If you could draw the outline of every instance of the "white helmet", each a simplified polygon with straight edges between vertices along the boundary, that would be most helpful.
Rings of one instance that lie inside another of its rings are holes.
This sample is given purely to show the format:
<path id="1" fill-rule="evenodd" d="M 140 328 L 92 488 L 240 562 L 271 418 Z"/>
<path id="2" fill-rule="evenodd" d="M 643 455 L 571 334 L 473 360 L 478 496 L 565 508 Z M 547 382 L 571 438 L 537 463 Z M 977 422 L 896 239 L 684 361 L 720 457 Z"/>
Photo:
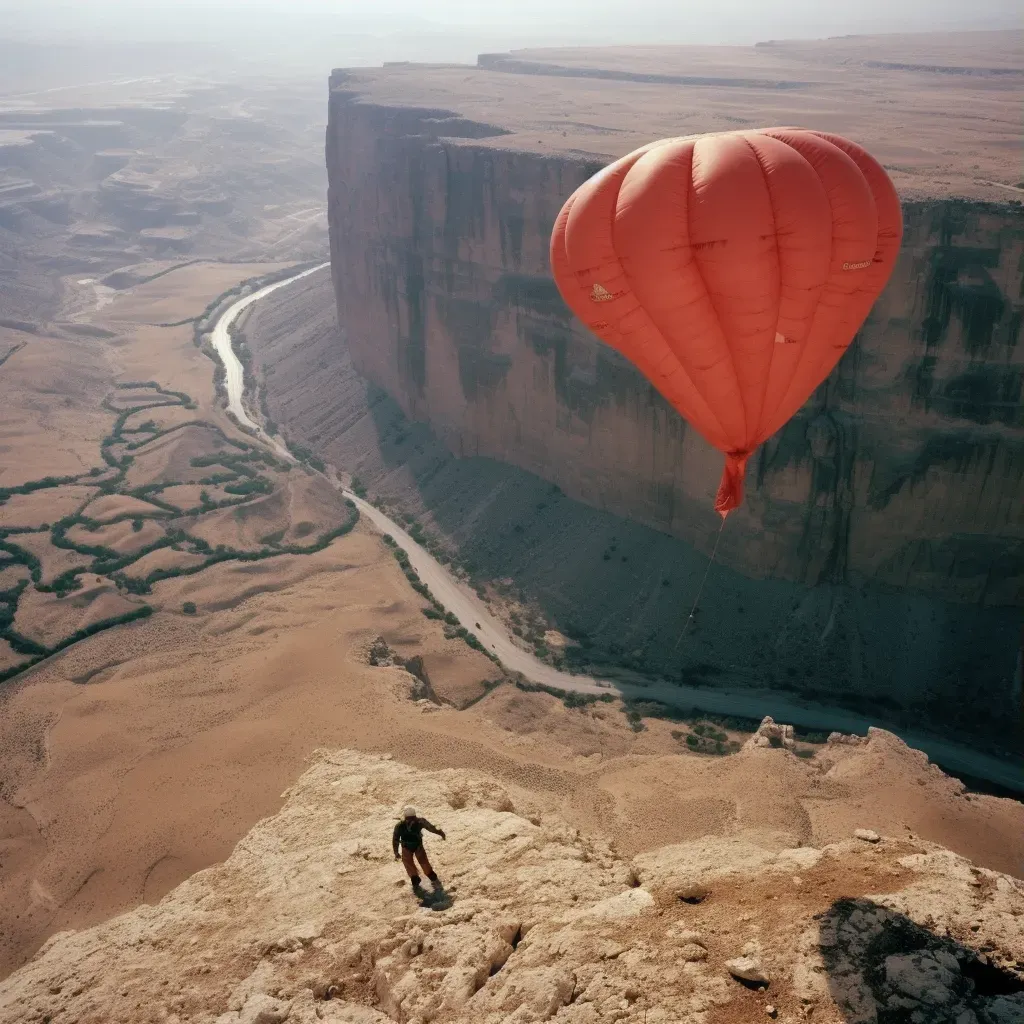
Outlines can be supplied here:
<path id="1" fill-rule="evenodd" d="M 418 816 L 415 807 L 408 805 L 403 808 L 402 813 L 403 820 L 404 819 L 414 818 Z"/>

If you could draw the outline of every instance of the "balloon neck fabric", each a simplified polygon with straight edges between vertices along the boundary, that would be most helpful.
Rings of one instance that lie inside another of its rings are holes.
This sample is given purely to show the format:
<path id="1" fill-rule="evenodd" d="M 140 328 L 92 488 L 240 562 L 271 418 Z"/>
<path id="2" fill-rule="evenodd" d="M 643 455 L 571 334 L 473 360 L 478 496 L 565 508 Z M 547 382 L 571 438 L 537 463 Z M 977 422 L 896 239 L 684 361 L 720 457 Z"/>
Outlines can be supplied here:
<path id="1" fill-rule="evenodd" d="M 748 451 L 726 452 L 726 460 L 716 497 L 714 507 L 724 520 L 728 513 L 742 504 L 744 493 L 744 481 L 746 466 L 751 453 Z"/>

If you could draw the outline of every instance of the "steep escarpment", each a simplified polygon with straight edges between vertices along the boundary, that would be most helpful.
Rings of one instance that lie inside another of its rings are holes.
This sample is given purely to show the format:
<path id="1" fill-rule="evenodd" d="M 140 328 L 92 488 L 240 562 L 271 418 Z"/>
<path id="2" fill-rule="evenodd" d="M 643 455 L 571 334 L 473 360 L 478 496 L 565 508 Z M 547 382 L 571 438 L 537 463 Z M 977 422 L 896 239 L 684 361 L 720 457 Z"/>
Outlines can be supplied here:
<path id="1" fill-rule="evenodd" d="M 523 604 L 573 640 L 563 656 L 601 676 L 625 668 L 690 684 L 769 687 L 858 711 L 905 728 L 924 725 L 963 740 L 1009 747 L 1021 740 L 1012 683 L 1016 653 L 1017 609 L 979 606 L 876 585 L 822 584 L 814 587 L 779 579 L 753 579 L 720 564 L 710 574 L 695 624 L 682 631 L 707 565 L 707 554 L 687 542 L 571 498 L 553 484 L 505 462 L 479 456 L 456 458 L 427 424 L 410 422 L 394 399 L 355 370 L 346 332 L 338 328 L 332 284 L 325 274 L 255 308 L 244 330 L 266 385 L 266 408 L 272 420 L 331 464 L 354 475 L 397 516 L 410 517 L 470 571 L 514 633 L 522 624 Z"/>
<path id="2" fill-rule="evenodd" d="M 332 93 L 330 145 L 333 274 L 340 315 L 358 371 L 386 390 L 412 419 L 427 421 L 455 454 L 499 458 L 556 483 L 571 496 L 704 547 L 717 521 L 710 504 L 721 460 L 629 364 L 591 337 L 566 310 L 548 274 L 548 231 L 565 198 L 598 167 L 594 161 L 558 160 L 440 138 L 438 111 L 392 111 L 354 101 L 341 84 Z M 893 279 L 847 357 L 801 412 L 752 459 L 747 505 L 731 518 L 719 551 L 724 562 L 745 573 L 815 584 L 861 578 L 993 607 L 1016 603 L 1024 580 L 1024 361 L 1019 348 L 1024 212 L 1014 207 L 946 200 L 907 203 L 904 249 Z"/>
<path id="3" fill-rule="evenodd" d="M 1008 201 L 1014 187 L 967 176 L 967 132 L 956 103 L 997 111 L 1008 95 L 1000 83 L 951 87 L 949 74 L 838 69 L 824 61 L 813 65 L 817 83 L 886 163 L 905 196 L 906 239 L 893 279 L 846 357 L 798 415 L 757 453 L 748 471 L 748 503 L 728 520 L 717 555 L 738 576 L 707 599 L 701 634 L 678 649 L 678 626 L 700 571 L 691 554 L 710 552 L 718 522 L 710 507 L 722 460 L 666 405 L 640 375 L 573 321 L 548 276 L 547 242 L 551 224 L 564 199 L 604 161 L 654 134 L 678 133 L 752 123 L 753 116 L 817 126 L 813 100 L 793 67 L 778 67 L 777 81 L 795 83 L 781 109 L 778 89 L 726 89 L 516 73 L 516 69 L 402 69 L 334 75 L 327 146 L 334 286 L 344 343 L 326 342 L 323 367 L 351 357 L 353 367 L 458 457 L 497 460 L 557 486 L 564 495 L 621 518 L 617 527 L 560 530 L 547 520 L 561 496 L 529 486 L 533 513 L 491 482 L 489 503 L 473 500 L 479 473 L 452 493 L 436 494 L 437 471 L 416 473 L 427 513 L 463 546 L 480 533 L 483 507 L 491 530 L 470 556 L 494 575 L 523 579 L 525 565 L 547 564 L 547 602 L 564 630 L 614 645 L 621 660 L 665 672 L 701 665 L 790 688 L 867 693 L 944 718 L 981 689 L 996 708 L 997 732 L 1019 733 L 1012 694 L 1024 577 L 1024 366 L 1020 336 L 1024 210 Z M 977 140 L 978 175 L 1012 174 L 1001 135 Z M 890 89 L 902 87 L 907 110 L 921 109 L 913 130 L 893 123 Z M 929 163 L 920 154 L 938 132 L 946 132 L 953 165 Z M 378 400 L 374 407 L 382 438 L 409 433 Z M 948 116 L 925 109 L 921 95 L 944 94 Z M 772 80 L 771 51 L 758 51 L 757 79 Z M 367 480 L 382 479 L 377 469 L 338 462 Z M 617 51 L 604 66 L 627 67 L 628 51 Z M 340 435 L 313 429 L 314 443 L 331 444 Z M 617 599 L 601 598 L 614 568 Z M 643 72 L 665 68 L 647 54 Z M 849 75 L 864 89 L 849 100 Z M 685 103 L 698 100 L 711 108 L 694 113 Z M 450 108 L 411 106 L 442 99 Z M 667 549 L 658 535 L 684 542 Z M 506 523 L 500 511 L 522 505 Z"/>
<path id="4" fill-rule="evenodd" d="M 983 868 L 914 836 L 887 837 L 865 830 L 828 845 L 791 847 L 739 833 L 655 848 L 629 860 L 601 837 L 579 831 L 535 797 L 464 769 L 422 773 L 388 758 L 344 751 L 319 751 L 277 815 L 258 824 L 223 864 L 199 873 L 159 901 L 91 929 L 55 935 L 32 961 L 0 985 L 0 1023 L 58 1020 L 257 1024 L 384 1024 L 419 1021 L 523 1024 L 536 1021 L 749 1024 L 767 1019 L 946 1024 L 1017 1024 L 1024 1016 L 1024 888 L 1018 879 Z M 387 845 L 395 812 L 413 793 L 422 813 L 444 828 L 449 839 L 430 848 L 444 888 L 419 907 Z M 768 771 L 787 751 L 753 747 L 740 755 Z"/>

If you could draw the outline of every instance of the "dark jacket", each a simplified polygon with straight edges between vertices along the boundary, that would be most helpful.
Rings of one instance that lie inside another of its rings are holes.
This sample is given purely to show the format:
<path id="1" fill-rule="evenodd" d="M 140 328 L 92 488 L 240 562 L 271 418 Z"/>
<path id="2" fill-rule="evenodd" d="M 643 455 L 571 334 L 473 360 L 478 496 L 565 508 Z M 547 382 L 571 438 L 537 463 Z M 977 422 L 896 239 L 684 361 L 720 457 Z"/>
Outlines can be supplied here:
<path id="1" fill-rule="evenodd" d="M 422 833 L 424 829 L 445 838 L 443 830 L 439 829 L 422 817 L 403 819 L 396 824 L 393 833 L 393 849 L 395 856 L 398 856 L 399 845 L 408 850 L 418 850 L 422 845 Z"/>

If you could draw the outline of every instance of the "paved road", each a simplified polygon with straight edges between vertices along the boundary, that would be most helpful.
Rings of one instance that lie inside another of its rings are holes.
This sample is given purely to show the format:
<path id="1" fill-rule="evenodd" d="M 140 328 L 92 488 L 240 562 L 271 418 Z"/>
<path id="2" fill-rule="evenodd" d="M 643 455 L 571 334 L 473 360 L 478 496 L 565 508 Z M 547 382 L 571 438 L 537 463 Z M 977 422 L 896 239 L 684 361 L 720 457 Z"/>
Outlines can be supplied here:
<path id="1" fill-rule="evenodd" d="M 795 701 L 776 692 L 745 689 L 697 688 L 658 682 L 616 682 L 561 672 L 519 647 L 502 624 L 475 593 L 457 579 L 400 526 L 375 507 L 343 487 L 342 492 L 357 505 L 362 516 L 393 539 L 407 554 L 412 566 L 437 599 L 500 660 L 504 667 L 535 683 L 583 693 L 612 693 L 623 698 L 654 700 L 673 707 L 759 719 L 768 714 L 779 721 L 801 726 L 863 734 L 874 722 L 868 718 L 827 706 Z M 954 774 L 972 776 L 1024 794 L 1024 763 L 983 754 L 961 745 L 911 731 L 900 730 L 900 737 Z M 244 308 L 276 290 L 330 265 L 323 264 L 257 291 L 231 306 L 217 323 L 214 334 L 214 345 L 226 365 L 229 407 L 242 422 L 258 430 L 265 441 L 287 457 L 292 458 L 247 417 L 242 406 L 242 369 L 230 346 L 227 327 Z"/>

